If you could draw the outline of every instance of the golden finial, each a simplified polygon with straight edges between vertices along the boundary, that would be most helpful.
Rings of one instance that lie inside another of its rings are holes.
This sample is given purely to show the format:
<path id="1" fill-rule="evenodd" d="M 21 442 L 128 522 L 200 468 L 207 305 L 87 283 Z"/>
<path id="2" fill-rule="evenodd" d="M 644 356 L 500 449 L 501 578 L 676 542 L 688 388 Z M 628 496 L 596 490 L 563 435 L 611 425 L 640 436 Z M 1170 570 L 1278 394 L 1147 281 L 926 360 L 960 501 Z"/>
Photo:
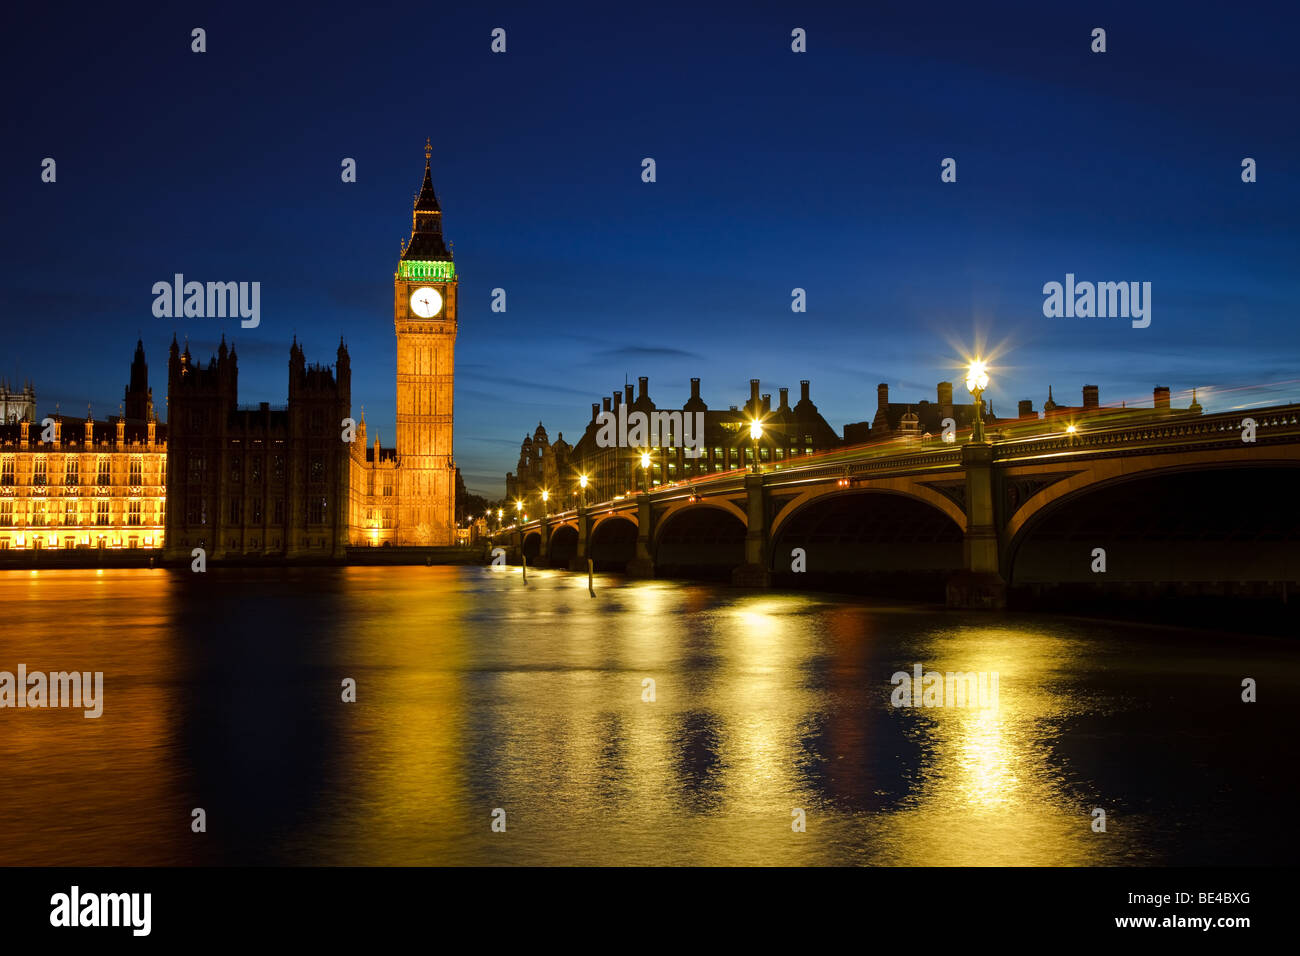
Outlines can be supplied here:
<path id="1" fill-rule="evenodd" d="M 431 158 L 432 147 L 431 144 L 431 137 L 427 137 L 425 150 L 427 163 Z"/>

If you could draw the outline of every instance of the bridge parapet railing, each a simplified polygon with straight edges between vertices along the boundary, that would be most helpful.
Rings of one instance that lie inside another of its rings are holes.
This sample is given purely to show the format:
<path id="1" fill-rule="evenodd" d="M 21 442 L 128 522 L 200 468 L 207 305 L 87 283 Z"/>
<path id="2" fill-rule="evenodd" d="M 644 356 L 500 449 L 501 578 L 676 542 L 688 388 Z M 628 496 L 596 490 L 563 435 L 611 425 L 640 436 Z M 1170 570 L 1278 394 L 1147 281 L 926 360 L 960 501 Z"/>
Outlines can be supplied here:
<path id="1" fill-rule="evenodd" d="M 1161 421 L 1149 421 L 1138 424 L 1089 429 L 1085 425 L 1073 434 L 1061 432 L 1048 435 L 1007 440 L 994 443 L 994 457 L 1000 459 L 1037 456 L 1048 453 L 1090 451 L 1130 445 L 1182 445 L 1189 442 L 1209 444 L 1240 441 L 1244 418 L 1254 419 L 1261 438 L 1300 435 L 1300 404 L 1279 407 L 1197 416 L 1181 416 Z"/>

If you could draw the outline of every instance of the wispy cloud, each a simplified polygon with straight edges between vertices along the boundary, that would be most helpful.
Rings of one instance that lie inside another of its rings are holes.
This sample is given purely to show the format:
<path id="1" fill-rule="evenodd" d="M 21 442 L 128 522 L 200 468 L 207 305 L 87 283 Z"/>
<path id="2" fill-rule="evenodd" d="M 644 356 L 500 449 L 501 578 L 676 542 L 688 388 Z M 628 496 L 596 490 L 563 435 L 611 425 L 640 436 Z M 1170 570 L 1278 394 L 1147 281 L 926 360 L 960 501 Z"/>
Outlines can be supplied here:
<path id="1" fill-rule="evenodd" d="M 635 360 L 640 359 L 661 358 L 703 360 L 703 357 L 695 353 L 673 348 L 629 346 L 620 348 L 604 349 L 593 354 L 593 360 L 625 358 Z"/>

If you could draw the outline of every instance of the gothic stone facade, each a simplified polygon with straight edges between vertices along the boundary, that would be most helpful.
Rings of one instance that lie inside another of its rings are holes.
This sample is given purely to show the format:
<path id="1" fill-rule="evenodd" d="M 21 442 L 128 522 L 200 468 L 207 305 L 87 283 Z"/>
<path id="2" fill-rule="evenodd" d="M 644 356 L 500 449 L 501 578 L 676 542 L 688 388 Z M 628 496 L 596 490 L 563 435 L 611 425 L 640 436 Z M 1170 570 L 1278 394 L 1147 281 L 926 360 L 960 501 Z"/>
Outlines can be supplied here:
<path id="1" fill-rule="evenodd" d="M 411 238 L 404 244 L 394 279 L 394 325 L 396 337 L 396 449 L 366 448 L 363 430 L 350 458 L 354 474 L 351 484 L 352 540 L 353 545 L 450 546 L 456 543 L 455 500 L 455 467 L 453 456 L 454 351 L 457 332 L 457 280 L 453 257 L 443 238 L 441 209 L 431 180 L 430 147 L 426 146 L 426 163 L 422 185 L 413 207 Z"/>
<path id="2" fill-rule="evenodd" d="M 751 420 L 762 419 L 764 431 L 758 451 L 761 464 L 780 468 L 783 463 L 839 447 L 842 441 L 810 399 L 810 382 L 802 380 L 800 400 L 791 406 L 787 388 L 780 389 L 779 405 L 773 409 L 770 394 L 760 394 L 760 381 L 751 379 L 749 400 L 741 407 L 711 410 L 700 396 L 700 378 L 691 378 L 691 396 L 679 407 L 657 405 L 650 397 L 648 377 L 640 377 L 636 395 L 630 384 L 603 399 L 603 410 L 617 416 L 622 405 L 632 412 L 679 411 L 683 414 L 704 413 L 703 455 L 692 459 L 685 448 L 667 441 L 651 448 L 602 447 L 598 441 L 601 405 L 593 403 L 587 428 L 574 446 L 538 460 L 539 438 L 546 438 L 542 428 L 520 448 L 520 475 L 507 474 L 507 488 L 521 499 L 528 514 L 539 514 L 538 483 L 548 483 L 548 510 L 558 511 L 573 507 L 579 498 L 577 482 L 582 474 L 587 476 L 586 502 L 598 502 L 634 492 L 648 482 L 651 486 L 684 483 L 710 475 L 753 466 L 754 447 L 748 433 Z M 650 474 L 646 476 L 640 464 L 641 451 L 651 452 Z"/>
<path id="3" fill-rule="evenodd" d="M 19 421 L 0 425 L 0 550 L 151 549 L 162 547 L 167 500 L 165 490 L 167 467 L 166 427 L 155 421 L 142 342 L 138 342 L 123 403 L 126 414 L 108 420 L 80 419 L 54 414 L 47 426 L 35 420 L 34 389 L 30 407 Z"/>
<path id="4" fill-rule="evenodd" d="M 169 451 L 172 463 L 167 488 L 172 507 L 167 511 L 165 558 L 189 561 L 193 548 L 203 548 L 209 560 L 255 557 L 344 559 L 349 536 L 349 446 L 342 438 L 342 424 L 350 412 L 350 362 L 346 348 L 340 341 L 335 369 L 307 364 L 296 337 L 289 352 L 289 405 L 273 409 L 266 403 L 251 409 L 237 406 L 237 356 L 233 347 L 228 350 L 223 337 L 217 355 L 204 368 L 173 340 L 169 362 Z"/>

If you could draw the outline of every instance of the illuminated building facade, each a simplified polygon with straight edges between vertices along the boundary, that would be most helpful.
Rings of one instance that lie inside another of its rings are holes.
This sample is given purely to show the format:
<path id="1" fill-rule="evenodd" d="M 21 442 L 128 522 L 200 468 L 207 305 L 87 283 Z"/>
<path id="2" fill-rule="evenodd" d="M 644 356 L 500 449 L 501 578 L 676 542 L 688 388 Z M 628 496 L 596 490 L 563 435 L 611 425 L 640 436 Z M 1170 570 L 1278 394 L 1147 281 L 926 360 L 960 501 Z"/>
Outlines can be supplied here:
<path id="1" fill-rule="evenodd" d="M 643 450 L 651 453 L 649 485 L 675 484 L 753 465 L 755 450 L 748 429 L 755 418 L 763 422 L 763 435 L 758 444 L 759 462 L 778 467 L 784 462 L 839 447 L 842 441 L 810 399 L 810 382 L 801 381 L 801 398 L 792 407 L 786 387 L 779 390 L 779 405 L 773 409 L 770 394 L 760 394 L 759 379 L 750 380 L 750 398 L 742 407 L 732 406 L 725 410 L 710 410 L 700 395 L 700 379 L 691 378 L 691 395 L 679 409 L 656 405 L 649 396 L 648 377 L 640 377 L 636 395 L 629 384 L 591 407 L 591 417 L 581 438 L 570 450 L 565 445 L 562 464 L 558 454 L 537 460 L 538 439 L 546 436 L 542 428 L 521 447 L 520 474 L 507 474 L 507 490 L 525 501 L 529 513 L 536 514 L 538 482 L 549 482 L 550 510 L 559 511 L 574 506 L 579 475 L 588 476 L 587 502 L 606 501 L 638 490 L 646 479 L 639 460 Z M 602 409 L 617 417 L 623 405 L 630 411 L 704 414 L 704 431 L 700 458 L 689 457 L 687 448 L 667 442 L 653 448 L 602 447 L 597 440 Z"/>
<path id="2" fill-rule="evenodd" d="M 452 253 L 443 240 L 441 210 L 431 181 L 430 149 L 427 145 L 424 176 L 394 279 L 394 325 L 396 337 L 396 448 L 369 443 L 363 417 L 349 442 L 344 422 L 350 418 L 350 359 L 341 341 L 334 367 L 307 364 L 296 337 L 290 349 L 288 405 L 239 407 L 237 354 L 223 339 L 205 367 L 174 339 L 169 352 L 167 426 L 156 421 L 142 343 L 138 343 L 120 417 L 107 421 L 77 421 L 54 414 L 49 441 L 42 442 L 33 388 L 0 391 L 0 550 L 103 548 L 161 549 L 166 560 L 188 562 L 195 547 L 204 548 L 208 560 L 345 558 L 348 546 L 452 546 L 458 543 L 455 509 L 457 474 L 452 455 L 457 279 Z"/>
<path id="3" fill-rule="evenodd" d="M 125 414 L 106 420 L 80 420 L 56 414 L 49 416 L 48 427 L 35 420 L 34 408 L 25 419 L 0 425 L 0 550 L 155 549 L 163 545 L 167 505 L 167 452 L 165 427 L 155 420 L 142 341 L 138 342 L 124 399 Z"/>
<path id="4" fill-rule="evenodd" d="M 456 544 L 455 499 L 455 469 L 453 454 L 454 352 L 457 329 L 457 279 L 452 252 L 444 242 L 440 206 L 431 181 L 431 147 L 426 144 L 426 163 L 422 185 L 414 204 L 411 237 L 404 243 L 394 279 L 394 322 L 396 338 L 396 448 L 383 451 L 377 442 L 369 449 L 361 432 L 351 454 L 352 467 L 351 540 L 354 545 L 449 546 Z"/>
<path id="5" fill-rule="evenodd" d="M 1032 400 L 1020 400 L 1015 417 L 997 417 L 990 401 L 983 417 L 984 425 L 995 430 L 993 435 L 1023 435 L 1027 433 L 1060 431 L 1062 421 L 1118 424 L 1144 418 L 1157 418 L 1175 414 L 1201 414 L 1202 408 L 1193 395 L 1190 405 L 1185 408 L 1172 406 L 1170 387 L 1154 386 L 1151 406 L 1101 405 L 1098 385 L 1083 385 L 1080 406 L 1059 405 L 1054 399 L 1051 386 L 1041 414 L 1034 409 Z M 912 403 L 891 403 L 888 383 L 877 385 L 877 409 L 873 420 L 844 425 L 844 438 L 848 445 L 888 439 L 925 439 L 942 434 L 945 420 L 951 419 L 957 429 L 969 429 L 974 424 L 975 408 L 970 392 L 959 392 L 955 403 L 953 383 L 940 381 L 936 387 L 936 402 L 925 399 Z"/>
<path id="6" fill-rule="evenodd" d="M 25 383 L 21 390 L 13 390 L 7 381 L 0 380 L 0 425 L 34 420 L 36 399 L 34 387 L 30 382 Z"/>
<path id="7" fill-rule="evenodd" d="M 565 441 L 561 432 L 554 443 L 550 442 L 544 426 L 539 422 L 536 430 L 532 436 L 526 435 L 522 443 L 516 472 L 506 474 L 506 496 L 509 501 L 535 499 L 543 489 L 556 490 L 569 487 L 572 483 L 569 479 L 573 473 L 570 462 L 572 447 Z M 570 503 L 564 500 L 563 492 L 558 492 L 556 500 L 558 508 L 570 507 Z"/>

